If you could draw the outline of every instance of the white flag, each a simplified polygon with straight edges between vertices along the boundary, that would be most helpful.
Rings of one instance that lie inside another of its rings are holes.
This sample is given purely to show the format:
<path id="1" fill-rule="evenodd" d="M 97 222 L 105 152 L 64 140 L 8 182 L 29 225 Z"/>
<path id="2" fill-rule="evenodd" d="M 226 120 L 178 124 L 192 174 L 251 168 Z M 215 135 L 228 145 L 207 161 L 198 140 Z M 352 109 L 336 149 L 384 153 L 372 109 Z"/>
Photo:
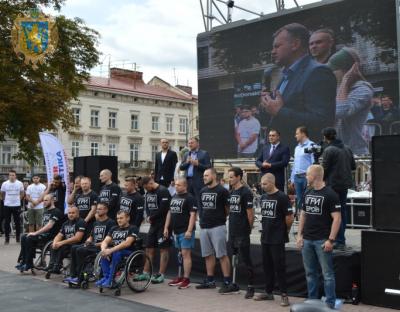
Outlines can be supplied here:
<path id="1" fill-rule="evenodd" d="M 46 165 L 47 181 L 50 183 L 55 175 L 60 175 L 66 187 L 66 191 L 64 207 L 64 212 L 67 213 L 68 204 L 67 203 L 67 199 L 69 192 L 69 174 L 67 157 L 63 146 L 59 140 L 54 136 L 48 133 L 44 132 L 40 132 L 39 134 L 42 147 Z"/>

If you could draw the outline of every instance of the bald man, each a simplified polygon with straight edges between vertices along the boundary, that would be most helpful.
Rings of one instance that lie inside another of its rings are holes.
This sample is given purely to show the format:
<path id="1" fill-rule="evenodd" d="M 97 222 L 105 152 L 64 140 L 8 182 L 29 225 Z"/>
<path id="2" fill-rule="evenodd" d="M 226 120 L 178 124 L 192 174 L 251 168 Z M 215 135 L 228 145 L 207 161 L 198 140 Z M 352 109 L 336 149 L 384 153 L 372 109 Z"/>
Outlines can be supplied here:
<path id="1" fill-rule="evenodd" d="M 277 188 L 275 184 L 275 175 L 268 173 L 261 178 L 261 185 L 264 193 L 261 198 L 262 230 L 261 241 L 263 258 L 263 262 L 265 278 L 265 292 L 255 297 L 255 300 L 274 300 L 273 291 L 275 281 L 275 274 L 276 274 L 281 294 L 281 306 L 289 306 L 289 302 L 287 294 L 285 252 L 285 243 L 289 241 L 288 234 L 294 219 L 293 214 L 288 196 Z"/>
<path id="2" fill-rule="evenodd" d="M 83 239 L 86 228 L 85 221 L 79 217 L 79 212 L 78 208 L 74 206 L 70 206 L 68 209 L 68 219 L 62 226 L 60 232 L 56 236 L 53 241 L 51 248 L 51 252 L 50 261 L 47 271 L 46 278 L 49 278 L 51 273 L 56 274 L 61 274 L 62 260 L 70 253 L 72 245 L 81 243 Z"/>
<path id="3" fill-rule="evenodd" d="M 297 246 L 302 249 L 303 261 L 306 274 L 308 293 L 308 298 L 313 299 L 320 299 L 319 289 L 320 271 L 321 268 L 324 281 L 324 290 L 328 307 L 334 309 L 336 297 L 335 290 L 335 278 L 333 264 L 333 254 L 332 256 L 333 245 L 340 227 L 341 221 L 340 203 L 337 195 L 334 190 L 324 184 L 323 180 L 324 172 L 323 167 L 319 165 L 313 165 L 308 168 L 306 176 L 310 189 L 305 192 L 298 230 Z"/>
<path id="4" fill-rule="evenodd" d="M 109 207 L 108 216 L 115 221 L 117 212 L 119 209 L 119 200 L 121 193 L 121 189 L 117 184 L 112 181 L 112 173 L 109 169 L 105 169 L 100 172 L 100 180 L 103 185 L 101 188 L 100 193 L 98 197 L 99 201 L 97 202 L 106 202 Z"/>
<path id="5" fill-rule="evenodd" d="M 42 217 L 42 227 L 37 231 L 28 233 L 23 235 L 21 239 L 21 250 L 20 254 L 16 268 L 22 272 L 27 271 L 33 268 L 33 258 L 35 254 L 34 252 L 37 244 L 41 243 L 44 244 L 49 241 L 53 239 L 57 234 L 61 226 L 62 221 L 63 217 L 63 213 L 58 209 L 54 205 L 53 195 L 48 194 L 44 196 L 43 202 L 44 210 Z"/>

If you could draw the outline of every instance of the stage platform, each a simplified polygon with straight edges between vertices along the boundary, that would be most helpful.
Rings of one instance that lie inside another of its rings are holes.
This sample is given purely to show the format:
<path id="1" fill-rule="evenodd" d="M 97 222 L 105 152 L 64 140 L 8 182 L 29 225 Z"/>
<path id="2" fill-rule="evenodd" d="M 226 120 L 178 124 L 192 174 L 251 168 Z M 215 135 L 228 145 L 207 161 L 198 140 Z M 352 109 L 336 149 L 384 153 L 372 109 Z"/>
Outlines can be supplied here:
<path id="1" fill-rule="evenodd" d="M 334 250 L 334 262 L 336 278 L 336 293 L 339 298 L 348 299 L 351 297 L 352 282 L 356 282 L 360 286 L 361 262 L 361 230 L 357 229 L 348 229 L 346 232 L 347 244 L 346 250 Z M 295 245 L 295 237 L 297 229 L 297 224 L 294 224 L 290 233 L 290 241 L 286 246 L 286 256 L 288 292 L 291 296 L 307 297 L 307 292 L 306 281 L 301 252 Z M 259 222 L 256 222 L 251 235 L 251 254 L 255 271 L 255 286 L 258 290 L 263 288 L 264 282 L 262 263 L 262 256 L 260 242 Z M 205 276 L 205 264 L 200 252 L 199 231 L 196 232 L 196 246 L 193 252 L 192 280 L 199 283 Z M 171 249 L 169 269 L 167 273 L 170 278 L 174 277 L 178 271 L 175 249 Z M 237 282 L 241 288 L 246 288 L 247 284 L 246 275 L 246 268 L 241 264 L 239 264 L 237 276 Z M 217 265 L 216 276 L 219 281 L 222 281 L 222 275 Z M 148 229 L 148 225 L 144 225 L 141 229 L 142 234 L 146 233 Z M 158 270 L 157 258 L 154 264 Z"/>

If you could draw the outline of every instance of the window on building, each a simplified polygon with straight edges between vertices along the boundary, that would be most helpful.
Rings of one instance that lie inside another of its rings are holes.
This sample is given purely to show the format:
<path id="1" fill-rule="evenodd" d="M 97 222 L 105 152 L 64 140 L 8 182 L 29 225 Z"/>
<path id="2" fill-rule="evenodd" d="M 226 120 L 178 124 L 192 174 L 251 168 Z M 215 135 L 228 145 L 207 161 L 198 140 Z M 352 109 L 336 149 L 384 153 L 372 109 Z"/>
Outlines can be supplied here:
<path id="1" fill-rule="evenodd" d="M 179 132 L 182 133 L 187 133 L 187 118 L 185 117 L 180 117 L 179 120 Z"/>
<path id="2" fill-rule="evenodd" d="M 71 151 L 72 157 L 79 157 L 79 152 L 80 142 L 74 141 L 72 141 L 72 147 Z"/>
<path id="3" fill-rule="evenodd" d="M 173 117 L 166 117 L 166 132 L 173 132 Z"/>
<path id="4" fill-rule="evenodd" d="M 117 121 L 117 112 L 109 112 L 109 125 L 108 127 L 112 129 L 118 128 L 117 127 L 116 123 Z"/>
<path id="5" fill-rule="evenodd" d="M 158 146 L 157 144 L 153 144 L 152 146 L 151 144 L 151 157 L 153 162 L 155 162 L 156 158 L 156 155 L 158 151 Z"/>
<path id="6" fill-rule="evenodd" d="M 2 145 L 1 148 L 1 164 L 3 165 L 7 165 L 14 164 L 15 162 L 15 161 L 12 157 L 12 153 L 13 149 L 12 145 Z"/>
<path id="7" fill-rule="evenodd" d="M 116 156 L 117 152 L 117 145 L 113 143 L 110 143 L 108 147 L 108 152 L 109 156 Z"/>
<path id="8" fill-rule="evenodd" d="M 152 131 L 159 131 L 159 116 L 152 116 Z"/>
<path id="9" fill-rule="evenodd" d="M 76 125 L 80 125 L 80 115 L 81 109 L 79 108 L 73 108 L 72 110 L 74 121 Z"/>
<path id="10" fill-rule="evenodd" d="M 131 162 L 139 160 L 140 143 L 131 143 L 130 146 L 130 162 Z"/>
<path id="11" fill-rule="evenodd" d="M 99 127 L 99 111 L 97 110 L 91 110 L 91 118 L 90 123 L 91 127 Z"/>
<path id="12" fill-rule="evenodd" d="M 134 130 L 138 130 L 139 128 L 139 116 L 136 114 L 132 114 L 131 117 L 131 129 Z"/>
<path id="13" fill-rule="evenodd" d="M 99 153 L 99 143 L 95 142 L 92 142 L 91 145 L 91 156 L 97 156 Z"/>

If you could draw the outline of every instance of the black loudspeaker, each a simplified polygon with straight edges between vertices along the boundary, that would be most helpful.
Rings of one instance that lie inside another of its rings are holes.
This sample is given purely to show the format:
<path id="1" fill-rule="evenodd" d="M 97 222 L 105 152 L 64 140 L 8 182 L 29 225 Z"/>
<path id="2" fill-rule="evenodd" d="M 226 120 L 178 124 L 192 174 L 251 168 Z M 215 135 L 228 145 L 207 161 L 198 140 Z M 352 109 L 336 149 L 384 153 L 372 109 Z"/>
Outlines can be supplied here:
<path id="1" fill-rule="evenodd" d="M 362 246 L 361 269 L 361 298 L 363 303 L 378 306 L 400 309 L 400 296 L 385 294 L 385 289 L 395 289 L 400 291 L 400 233 L 396 232 L 378 231 L 362 231 Z"/>
<path id="2" fill-rule="evenodd" d="M 115 156 L 85 156 L 83 157 L 74 157 L 74 177 L 81 175 L 86 176 L 91 178 L 92 184 L 91 182 L 92 188 L 98 194 L 101 186 L 99 178 L 99 174 L 101 170 L 105 169 L 109 169 L 112 173 L 112 178 L 113 182 L 118 183 L 118 158 Z"/>
<path id="3" fill-rule="evenodd" d="M 392 135 L 388 136 L 374 136 L 372 139 L 372 166 L 371 170 L 372 176 L 372 190 L 373 224 L 374 228 L 381 230 L 389 230 L 400 231 L 400 151 L 400 135 Z"/>

